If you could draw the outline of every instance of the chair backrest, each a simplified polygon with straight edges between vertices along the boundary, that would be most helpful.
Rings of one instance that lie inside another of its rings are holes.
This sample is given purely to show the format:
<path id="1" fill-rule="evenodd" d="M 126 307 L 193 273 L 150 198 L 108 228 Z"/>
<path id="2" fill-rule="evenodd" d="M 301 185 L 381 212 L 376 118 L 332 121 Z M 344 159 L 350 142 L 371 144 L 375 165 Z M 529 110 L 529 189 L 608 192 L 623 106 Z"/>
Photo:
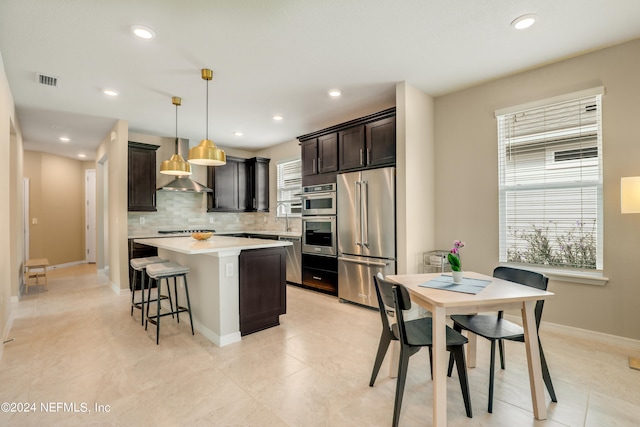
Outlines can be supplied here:
<path id="1" fill-rule="evenodd" d="M 405 325 L 402 311 L 407 310 L 411 308 L 411 302 L 408 290 L 402 285 L 391 282 L 384 279 L 379 275 L 374 277 L 374 282 L 379 300 L 381 314 L 383 325 L 389 327 L 386 311 L 390 309 L 394 311 L 398 327 L 399 339 L 402 343 L 407 343 Z"/>
<path id="2" fill-rule="evenodd" d="M 542 274 L 536 272 L 504 266 L 500 266 L 494 269 L 493 277 L 495 277 L 542 290 L 546 290 L 548 286 L 548 277 Z M 536 304 L 535 310 L 536 324 L 537 328 L 539 328 L 544 304 L 544 300 L 539 300 Z"/>

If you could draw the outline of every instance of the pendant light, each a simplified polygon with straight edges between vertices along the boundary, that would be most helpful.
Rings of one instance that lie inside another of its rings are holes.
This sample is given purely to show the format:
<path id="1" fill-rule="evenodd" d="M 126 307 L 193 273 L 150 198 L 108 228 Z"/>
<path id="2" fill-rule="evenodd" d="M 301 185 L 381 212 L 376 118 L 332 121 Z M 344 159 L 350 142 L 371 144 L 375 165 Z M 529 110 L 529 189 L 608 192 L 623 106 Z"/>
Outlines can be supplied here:
<path id="1" fill-rule="evenodd" d="M 201 71 L 202 79 L 207 81 L 207 94 L 206 98 L 207 102 L 206 109 L 207 120 L 206 127 L 206 139 L 202 140 L 199 145 L 189 150 L 189 157 L 188 161 L 193 164 L 209 166 L 218 166 L 226 164 L 226 156 L 223 150 L 219 149 L 214 143 L 214 142 L 208 139 L 208 91 L 209 81 L 212 80 L 213 74 L 212 70 L 208 69 L 202 69 Z"/>
<path id="2" fill-rule="evenodd" d="M 172 155 L 170 159 L 162 162 L 160 168 L 160 173 L 168 175 L 181 176 L 192 175 L 190 164 L 185 161 L 179 153 L 178 124 L 178 108 L 181 104 L 181 97 L 172 97 L 172 104 L 176 106 L 176 127 L 175 150 L 175 154 Z"/>

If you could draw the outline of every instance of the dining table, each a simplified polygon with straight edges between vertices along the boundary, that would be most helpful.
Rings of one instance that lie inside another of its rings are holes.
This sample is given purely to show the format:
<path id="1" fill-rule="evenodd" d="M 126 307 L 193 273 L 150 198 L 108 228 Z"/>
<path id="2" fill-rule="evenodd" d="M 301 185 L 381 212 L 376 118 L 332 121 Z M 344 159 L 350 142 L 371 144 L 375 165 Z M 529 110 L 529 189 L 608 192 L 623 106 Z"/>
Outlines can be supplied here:
<path id="1" fill-rule="evenodd" d="M 447 276 L 447 273 L 434 273 L 390 275 L 385 278 L 392 282 L 404 285 L 409 291 L 412 301 L 432 313 L 432 321 L 433 423 L 434 427 L 444 427 L 447 423 L 447 405 L 446 384 L 448 361 L 446 346 L 446 334 L 447 316 L 454 314 L 469 314 L 505 310 L 520 310 L 522 318 L 534 417 L 538 420 L 545 420 L 547 415 L 536 322 L 534 312 L 536 301 L 551 298 L 553 293 L 478 273 L 465 271 L 463 277 L 484 282 L 484 288 L 477 293 L 470 293 L 427 287 Z M 467 352 L 467 367 L 475 367 L 476 351 L 476 335 L 469 333 L 469 340 Z"/>

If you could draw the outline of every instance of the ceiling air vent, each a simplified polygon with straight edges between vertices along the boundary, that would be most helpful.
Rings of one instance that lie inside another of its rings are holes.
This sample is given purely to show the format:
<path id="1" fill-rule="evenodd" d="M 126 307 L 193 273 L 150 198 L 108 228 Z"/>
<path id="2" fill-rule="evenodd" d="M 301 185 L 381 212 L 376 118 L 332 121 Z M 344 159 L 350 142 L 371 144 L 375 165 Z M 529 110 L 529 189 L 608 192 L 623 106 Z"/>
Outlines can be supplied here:
<path id="1" fill-rule="evenodd" d="M 38 83 L 46 86 L 57 87 L 58 82 L 58 78 L 53 76 L 44 75 L 44 74 L 37 73 L 37 75 Z"/>

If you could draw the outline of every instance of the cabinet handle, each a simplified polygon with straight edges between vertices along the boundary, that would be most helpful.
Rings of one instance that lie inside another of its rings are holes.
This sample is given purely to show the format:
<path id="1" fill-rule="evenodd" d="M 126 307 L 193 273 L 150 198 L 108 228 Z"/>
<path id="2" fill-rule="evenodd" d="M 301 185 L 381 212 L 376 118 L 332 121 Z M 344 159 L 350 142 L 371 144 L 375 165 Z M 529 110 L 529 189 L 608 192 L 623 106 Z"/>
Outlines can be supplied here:
<path id="1" fill-rule="evenodd" d="M 321 170 L 322 166 L 322 162 L 323 160 L 322 158 L 318 158 L 318 173 L 320 168 Z"/>
<path id="2" fill-rule="evenodd" d="M 369 148 L 367 148 L 366 155 L 366 162 L 368 165 L 371 161 L 371 149 Z"/>
<path id="3" fill-rule="evenodd" d="M 253 207 L 255 210 L 257 206 L 256 202 L 256 198 L 253 198 Z"/>
<path id="4" fill-rule="evenodd" d="M 312 161 L 312 171 L 314 174 L 317 173 L 316 163 L 317 159 L 314 158 Z"/>
<path id="5" fill-rule="evenodd" d="M 360 158 L 359 156 L 360 161 L 359 162 L 360 166 L 363 166 L 363 149 L 361 149 L 359 150 L 359 154 Z"/>
<path id="6" fill-rule="evenodd" d="M 323 279 L 320 277 L 316 276 L 312 276 L 313 279 L 321 281 Z"/>
<path id="7" fill-rule="evenodd" d="M 156 205 L 156 201 L 155 199 L 156 197 L 156 193 L 154 193 L 156 192 L 152 193 L 152 204 L 155 208 Z"/>
<path id="8" fill-rule="evenodd" d="M 218 197 L 215 197 L 215 208 L 218 208 Z"/>

